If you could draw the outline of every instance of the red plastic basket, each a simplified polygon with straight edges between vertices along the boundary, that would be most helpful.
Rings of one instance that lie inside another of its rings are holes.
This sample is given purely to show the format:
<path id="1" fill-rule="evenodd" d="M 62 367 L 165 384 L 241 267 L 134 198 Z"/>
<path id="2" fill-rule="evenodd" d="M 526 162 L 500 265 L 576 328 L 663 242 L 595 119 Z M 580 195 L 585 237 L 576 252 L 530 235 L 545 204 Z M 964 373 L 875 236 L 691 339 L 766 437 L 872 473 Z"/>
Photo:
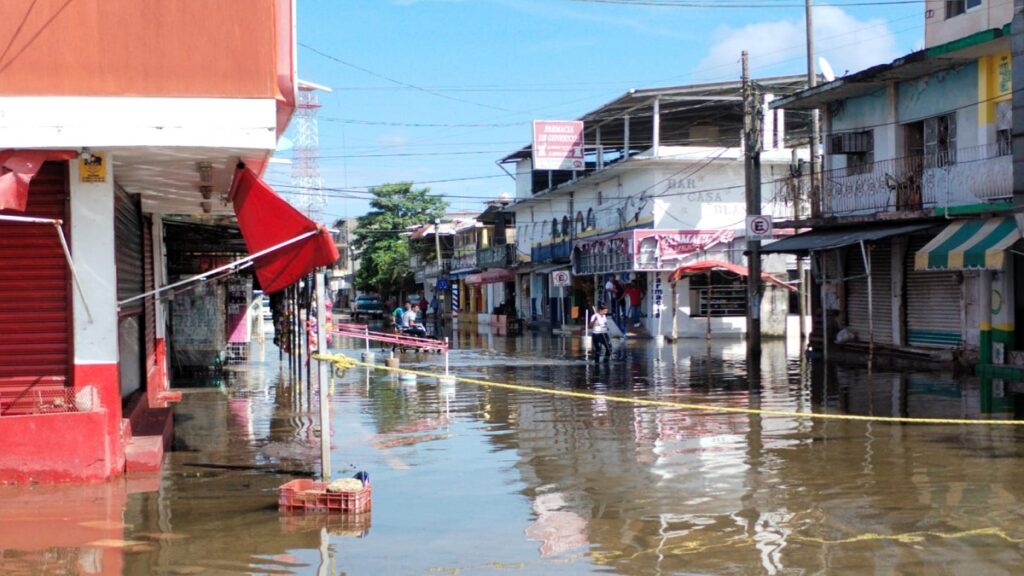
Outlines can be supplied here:
<path id="1" fill-rule="evenodd" d="M 324 483 L 306 479 L 297 479 L 289 482 L 280 487 L 279 494 L 279 509 L 335 513 L 360 513 L 370 511 L 372 502 L 372 489 L 369 483 L 365 484 L 362 490 L 355 492 L 343 492 L 335 493 L 327 492 Z"/>

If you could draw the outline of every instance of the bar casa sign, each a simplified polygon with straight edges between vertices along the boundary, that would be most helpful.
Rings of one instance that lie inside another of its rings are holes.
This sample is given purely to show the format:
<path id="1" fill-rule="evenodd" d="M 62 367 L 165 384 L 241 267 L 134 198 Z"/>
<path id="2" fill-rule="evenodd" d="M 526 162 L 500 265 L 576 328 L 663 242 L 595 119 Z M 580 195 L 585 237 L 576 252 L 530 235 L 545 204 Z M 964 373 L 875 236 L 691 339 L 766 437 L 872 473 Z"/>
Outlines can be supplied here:
<path id="1" fill-rule="evenodd" d="M 534 120 L 533 125 L 533 135 L 532 158 L 534 170 L 581 170 L 585 169 L 583 132 L 584 126 L 583 121 L 562 121 Z"/>

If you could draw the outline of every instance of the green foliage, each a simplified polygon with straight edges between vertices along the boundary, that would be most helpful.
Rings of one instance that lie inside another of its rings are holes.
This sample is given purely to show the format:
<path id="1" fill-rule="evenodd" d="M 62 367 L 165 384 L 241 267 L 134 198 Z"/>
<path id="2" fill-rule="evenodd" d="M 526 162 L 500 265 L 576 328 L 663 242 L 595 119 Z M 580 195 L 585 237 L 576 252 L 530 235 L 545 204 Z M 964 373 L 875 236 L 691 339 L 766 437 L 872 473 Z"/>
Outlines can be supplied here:
<path id="1" fill-rule="evenodd" d="M 355 231 L 354 247 L 360 255 L 360 266 L 355 279 L 355 289 L 365 292 L 375 292 L 385 299 L 398 292 L 411 283 L 412 273 L 409 266 L 409 240 L 402 232 L 413 226 L 425 224 L 443 216 L 447 203 L 438 196 L 428 196 L 429 188 L 413 189 L 410 182 L 383 185 L 371 188 L 374 198 L 370 203 L 371 211 L 358 218 L 358 225 Z"/>

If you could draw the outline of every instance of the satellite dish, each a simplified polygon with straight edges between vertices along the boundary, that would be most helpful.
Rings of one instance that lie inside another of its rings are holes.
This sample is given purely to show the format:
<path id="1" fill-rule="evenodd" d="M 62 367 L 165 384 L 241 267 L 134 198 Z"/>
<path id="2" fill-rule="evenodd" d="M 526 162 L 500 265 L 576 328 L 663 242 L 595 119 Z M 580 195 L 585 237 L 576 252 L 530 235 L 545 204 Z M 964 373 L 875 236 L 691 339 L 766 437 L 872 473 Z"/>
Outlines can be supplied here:
<path id="1" fill-rule="evenodd" d="M 836 77 L 835 73 L 833 69 L 827 60 L 823 57 L 818 57 L 818 64 L 822 74 L 827 82 L 833 81 Z"/>

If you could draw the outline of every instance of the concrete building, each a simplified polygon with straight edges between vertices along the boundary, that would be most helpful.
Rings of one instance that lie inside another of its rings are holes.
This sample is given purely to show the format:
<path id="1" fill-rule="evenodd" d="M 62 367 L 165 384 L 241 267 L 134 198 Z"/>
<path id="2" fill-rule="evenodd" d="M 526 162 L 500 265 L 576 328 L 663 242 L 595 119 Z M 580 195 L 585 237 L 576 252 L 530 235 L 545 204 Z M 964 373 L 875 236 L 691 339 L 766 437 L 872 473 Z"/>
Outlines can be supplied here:
<path id="1" fill-rule="evenodd" d="M 589 308 L 607 299 L 603 287 L 613 275 L 623 284 L 635 282 L 644 294 L 640 320 L 634 330 L 642 335 L 662 334 L 681 337 L 704 337 L 710 320 L 714 334 L 740 335 L 745 329 L 746 300 L 743 277 L 721 272 L 683 279 L 669 286 L 668 276 L 680 266 L 702 260 L 714 259 L 743 265 L 745 209 L 741 82 L 634 90 L 580 118 L 584 124 L 585 160 L 580 171 L 533 170 L 533 149 L 529 145 L 501 160 L 515 166 L 517 188 L 515 202 L 508 209 L 514 213 L 519 256 L 517 307 L 531 324 L 581 326 Z M 764 116 L 762 178 L 764 189 L 771 190 L 771 182 L 791 174 L 807 156 L 799 141 L 788 136 L 806 126 L 806 115 L 775 112 Z M 756 79 L 766 103 L 805 87 L 804 76 Z M 766 192 L 761 211 L 781 217 L 803 208 Z M 793 262 L 782 258 L 767 263 L 765 269 L 784 275 Z M 784 332 L 787 312 L 781 309 L 765 330 Z M 571 270 L 571 286 L 556 286 L 554 281 L 559 270 Z"/>
<path id="2" fill-rule="evenodd" d="M 1011 4 L 993 5 L 965 2 L 927 2 L 925 48 L 891 62 L 843 77 L 773 102 L 774 110 L 821 110 L 823 121 L 824 166 L 809 215 L 780 225 L 813 230 L 779 242 L 765 250 L 810 255 L 814 263 L 815 289 L 813 347 L 833 354 L 882 356 L 894 362 L 982 364 L 1024 363 L 1019 337 L 1021 305 L 1015 295 L 1024 266 L 1016 246 L 1021 236 L 1013 217 L 1012 70 L 1010 31 Z M 779 183 L 793 189 L 807 190 L 807 174 Z"/>
<path id="3" fill-rule="evenodd" d="M 0 178 L 20 183 L 8 189 L 27 193 L 27 205 L 0 210 L 0 385 L 0 482 L 99 481 L 131 470 L 158 467 L 171 423 L 167 357 L 169 303 L 165 298 L 133 298 L 167 284 L 163 222 L 167 216 L 208 217 L 233 214 L 228 197 L 238 161 L 261 173 L 296 107 L 294 4 L 289 0 L 215 0 L 197 3 L 176 3 L 172 11 L 127 0 L 75 3 L 52 0 L 13 0 L 5 4 L 0 34 L 9 46 L 0 63 Z"/>

